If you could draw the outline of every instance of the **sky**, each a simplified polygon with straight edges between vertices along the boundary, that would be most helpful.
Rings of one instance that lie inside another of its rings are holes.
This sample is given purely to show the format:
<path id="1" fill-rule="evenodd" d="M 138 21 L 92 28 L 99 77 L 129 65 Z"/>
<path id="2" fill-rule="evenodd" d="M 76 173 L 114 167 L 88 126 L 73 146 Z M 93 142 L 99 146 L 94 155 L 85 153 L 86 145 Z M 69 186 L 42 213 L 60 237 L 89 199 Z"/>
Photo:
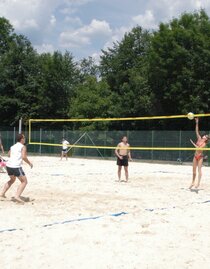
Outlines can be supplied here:
<path id="1" fill-rule="evenodd" d="M 101 49 L 106 49 L 112 47 L 113 43 L 122 39 L 125 33 L 130 31 L 134 27 L 138 25 L 148 30 L 157 29 L 160 22 L 168 22 L 175 17 L 179 17 L 183 12 L 191 12 L 199 10 L 203 8 L 210 17 L 210 0 L 0 0 L 0 17 L 4 17 L 8 19 L 13 26 L 16 33 L 25 35 L 31 42 L 33 46 L 39 53 L 48 52 L 59 51 L 63 52 L 67 51 L 71 52 L 75 59 L 79 60 L 83 58 L 92 57 L 98 60 L 101 53 Z"/>

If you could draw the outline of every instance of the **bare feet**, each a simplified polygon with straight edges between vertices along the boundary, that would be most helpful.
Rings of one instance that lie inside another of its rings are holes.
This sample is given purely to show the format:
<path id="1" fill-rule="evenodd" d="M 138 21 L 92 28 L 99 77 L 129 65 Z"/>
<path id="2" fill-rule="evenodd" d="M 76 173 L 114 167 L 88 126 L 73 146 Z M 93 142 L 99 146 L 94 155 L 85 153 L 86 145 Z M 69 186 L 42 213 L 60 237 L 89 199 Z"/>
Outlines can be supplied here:
<path id="1" fill-rule="evenodd" d="M 0 198 L 6 198 L 5 194 L 0 194 Z"/>
<path id="2" fill-rule="evenodd" d="M 194 185 L 194 183 L 192 183 L 189 188 L 190 189 L 192 189 Z"/>
<path id="3" fill-rule="evenodd" d="M 11 199 L 14 203 L 15 202 L 19 204 L 24 204 L 24 201 L 22 200 L 18 197 L 14 197 Z"/>

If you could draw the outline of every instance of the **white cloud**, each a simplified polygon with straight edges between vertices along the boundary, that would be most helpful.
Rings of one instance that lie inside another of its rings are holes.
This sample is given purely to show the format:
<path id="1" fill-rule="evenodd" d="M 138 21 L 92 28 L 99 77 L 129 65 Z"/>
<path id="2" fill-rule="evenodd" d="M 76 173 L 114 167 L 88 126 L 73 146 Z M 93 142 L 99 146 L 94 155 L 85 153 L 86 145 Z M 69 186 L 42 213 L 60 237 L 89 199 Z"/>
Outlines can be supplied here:
<path id="1" fill-rule="evenodd" d="M 14 20 L 13 22 L 13 26 L 16 27 L 14 28 L 18 30 L 20 29 L 24 31 L 24 30 L 29 29 L 38 29 L 39 27 L 38 22 L 36 20 L 32 19 L 26 19 L 21 21 L 19 20 Z"/>
<path id="2" fill-rule="evenodd" d="M 0 1 L 0 16 L 3 16 L 10 20 L 10 21 L 17 31 L 24 31 L 27 29 L 37 29 L 38 27 L 43 30 L 46 27 L 44 26 L 50 24 L 52 21 L 52 16 L 54 8 L 59 5 L 59 0 L 44 0 L 46 1 L 38 0 L 4 0 L 4 2 Z"/>
<path id="3" fill-rule="evenodd" d="M 60 46 L 66 48 L 75 48 L 88 45 L 90 44 L 90 40 L 89 38 L 85 36 L 81 36 L 79 31 L 70 31 L 68 32 L 64 32 L 60 34 Z"/>
<path id="4" fill-rule="evenodd" d="M 85 26 L 80 29 L 80 32 L 88 36 L 90 36 L 100 34 L 104 36 L 104 35 L 108 36 L 110 35 L 112 31 L 109 25 L 110 24 L 105 21 L 101 21 L 94 19 L 93 19 L 90 24 L 90 25 Z"/>
<path id="5" fill-rule="evenodd" d="M 56 23 L 56 17 L 53 15 L 51 15 L 50 22 L 50 23 L 53 27 Z"/>
<path id="6" fill-rule="evenodd" d="M 157 28 L 157 23 L 153 13 L 154 12 L 150 10 L 146 10 L 144 14 L 143 15 L 141 14 L 133 17 L 132 20 L 135 24 L 137 24 L 143 28 L 146 29 L 153 29 Z"/>
<path id="7" fill-rule="evenodd" d="M 146 29 L 156 29 L 160 22 L 169 22 L 172 18 L 177 17 L 184 12 L 192 12 L 204 7 L 208 14 L 210 14 L 210 0 L 137 0 L 135 1 L 125 0 L 47 0 L 0 0 L 0 16 L 6 17 L 15 28 L 15 32 L 24 34 L 31 40 L 33 45 L 39 52 L 69 49 L 77 58 L 92 55 L 98 59 L 99 52 L 101 48 L 113 47 L 113 42 L 120 41 L 123 37 L 125 32 L 129 32 L 134 26 L 139 25 Z"/>
<path id="8" fill-rule="evenodd" d="M 71 25 L 82 26 L 82 22 L 80 18 L 78 17 L 74 17 L 66 16 L 64 20 L 65 22 Z"/>
<path id="9" fill-rule="evenodd" d="M 86 25 L 77 29 L 78 30 L 71 30 L 63 32 L 60 35 L 60 45 L 63 47 L 68 48 L 77 47 L 81 47 L 92 44 L 91 43 L 92 39 L 96 38 L 106 39 L 106 38 L 111 36 L 112 32 L 112 31 L 109 25 L 106 21 L 101 21 L 94 19 L 93 19 L 89 25 Z"/>

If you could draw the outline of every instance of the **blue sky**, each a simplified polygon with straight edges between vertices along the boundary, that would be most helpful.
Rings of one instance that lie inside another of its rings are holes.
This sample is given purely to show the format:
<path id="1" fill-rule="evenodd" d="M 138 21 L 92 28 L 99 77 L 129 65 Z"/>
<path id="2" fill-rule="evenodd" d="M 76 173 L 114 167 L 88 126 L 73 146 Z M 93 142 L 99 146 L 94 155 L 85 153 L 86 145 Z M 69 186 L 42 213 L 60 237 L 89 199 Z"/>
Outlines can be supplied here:
<path id="1" fill-rule="evenodd" d="M 159 22 L 167 22 L 174 17 L 178 17 L 184 12 L 190 12 L 204 8 L 210 17 L 210 0 L 0 0 L 0 16 L 6 17 L 14 27 L 16 32 L 23 34 L 29 38 L 37 52 L 51 52 L 58 50 L 63 52 L 66 50 L 70 51 L 76 59 L 81 59 L 85 57 L 92 56 L 98 60 L 101 50 L 112 46 L 113 42 L 120 40 L 126 32 L 130 31 L 134 26 L 139 25 L 146 29 L 157 29 Z"/>

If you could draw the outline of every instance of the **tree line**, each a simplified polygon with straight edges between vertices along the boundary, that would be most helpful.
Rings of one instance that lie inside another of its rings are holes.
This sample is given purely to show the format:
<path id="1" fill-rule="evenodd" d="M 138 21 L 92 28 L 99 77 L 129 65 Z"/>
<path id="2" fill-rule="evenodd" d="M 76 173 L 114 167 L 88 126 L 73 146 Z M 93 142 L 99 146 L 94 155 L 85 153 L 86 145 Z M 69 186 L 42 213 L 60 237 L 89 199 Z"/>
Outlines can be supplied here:
<path id="1" fill-rule="evenodd" d="M 16 34 L 13 27 L 6 18 L 0 18 L 0 96 L 1 126 L 14 126 L 21 116 L 26 125 L 29 118 L 96 118 L 129 117 L 186 114 L 191 111 L 195 113 L 208 113 L 210 104 L 210 19 L 204 9 L 193 13 L 185 13 L 167 23 L 160 23 L 158 30 L 154 31 L 148 31 L 139 26 L 134 27 L 131 31 L 125 34 L 121 41 L 113 43 L 111 47 L 101 52 L 100 62 L 96 64 L 91 56 L 76 62 L 71 52 L 67 51 L 63 53 L 59 52 L 38 54 L 26 36 Z M 111 122 L 75 123 L 69 126 L 74 129 L 103 130 L 124 129 L 131 130 L 154 129 L 185 130 L 195 128 L 193 123 L 184 119 L 170 120 Z M 208 119 L 202 119 L 202 128 L 209 128 Z"/>

